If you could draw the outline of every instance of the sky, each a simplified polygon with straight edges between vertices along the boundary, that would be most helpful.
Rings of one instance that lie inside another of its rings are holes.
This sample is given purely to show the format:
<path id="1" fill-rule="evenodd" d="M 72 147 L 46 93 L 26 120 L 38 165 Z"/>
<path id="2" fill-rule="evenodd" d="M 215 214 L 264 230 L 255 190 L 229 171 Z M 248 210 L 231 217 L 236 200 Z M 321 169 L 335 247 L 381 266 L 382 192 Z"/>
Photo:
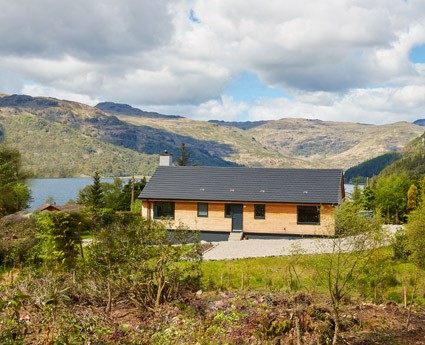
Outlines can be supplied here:
<path id="1" fill-rule="evenodd" d="M 94 105 L 102 101 L 125 103 L 144 110 L 184 116 L 199 120 L 253 121 L 278 119 L 288 117 L 381 124 L 425 118 L 425 0 L 192 0 L 72 0 L 0 0 L 0 93 L 55 97 Z"/>

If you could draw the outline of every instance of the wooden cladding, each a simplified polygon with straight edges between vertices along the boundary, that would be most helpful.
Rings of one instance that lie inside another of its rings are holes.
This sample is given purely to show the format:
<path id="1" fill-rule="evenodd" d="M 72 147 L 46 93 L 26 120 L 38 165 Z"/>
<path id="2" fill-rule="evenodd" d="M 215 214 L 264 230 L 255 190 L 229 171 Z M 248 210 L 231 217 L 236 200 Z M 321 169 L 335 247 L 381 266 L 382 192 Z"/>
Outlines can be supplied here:
<path id="1" fill-rule="evenodd" d="M 267 204 L 247 203 L 243 203 L 243 210 L 242 214 L 243 220 L 243 231 L 248 233 L 267 234 L 277 234 L 318 235 L 330 235 L 334 234 L 334 206 L 328 205 L 302 205 L 302 207 L 308 206 L 318 212 L 313 215 L 309 214 L 308 220 L 312 222 L 299 223 L 299 209 L 297 204 L 285 204 L 271 203 Z M 174 217 L 176 226 L 182 223 L 189 228 L 193 230 L 213 231 L 222 232 L 232 230 L 232 217 L 225 217 L 225 205 L 231 205 L 231 203 L 213 202 L 206 202 L 174 201 Z M 154 217 L 153 207 L 154 202 L 147 202 L 147 200 L 143 200 L 142 215 L 145 217 Z"/>

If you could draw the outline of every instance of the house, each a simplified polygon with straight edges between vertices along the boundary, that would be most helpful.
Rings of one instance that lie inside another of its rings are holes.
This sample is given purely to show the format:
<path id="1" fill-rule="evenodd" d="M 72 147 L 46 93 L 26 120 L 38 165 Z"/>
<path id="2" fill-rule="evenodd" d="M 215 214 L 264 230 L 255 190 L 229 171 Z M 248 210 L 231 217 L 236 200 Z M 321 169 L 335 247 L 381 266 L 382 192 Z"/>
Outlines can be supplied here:
<path id="1" fill-rule="evenodd" d="M 334 209 L 345 197 L 343 178 L 343 171 L 338 169 L 291 169 L 191 166 L 168 166 L 170 162 L 161 155 L 162 161 L 139 197 L 142 201 L 142 216 L 156 219 L 169 218 L 173 228 L 181 222 L 193 230 L 199 230 L 203 232 L 248 235 L 332 235 L 334 231 Z"/>
<path id="2" fill-rule="evenodd" d="M 55 205 L 54 205 L 47 203 L 42 205 L 34 211 L 37 213 L 45 211 L 59 211 L 59 208 Z"/>
<path id="3" fill-rule="evenodd" d="M 56 211 L 69 212 L 67 213 L 75 212 L 79 211 L 82 207 L 83 206 L 78 204 L 62 205 L 58 205 L 54 204 L 54 205 L 48 203 L 42 205 L 33 212 L 35 213 L 39 213 L 45 211 L 51 211 L 51 212 Z"/>

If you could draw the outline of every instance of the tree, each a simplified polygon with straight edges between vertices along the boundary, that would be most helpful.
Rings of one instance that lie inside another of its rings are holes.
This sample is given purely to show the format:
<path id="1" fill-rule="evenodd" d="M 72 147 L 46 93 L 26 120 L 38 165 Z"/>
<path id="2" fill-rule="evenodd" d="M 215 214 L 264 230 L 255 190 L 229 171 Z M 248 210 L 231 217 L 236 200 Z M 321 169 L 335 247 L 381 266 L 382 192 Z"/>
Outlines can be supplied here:
<path id="1" fill-rule="evenodd" d="M 106 182 L 100 183 L 101 193 L 97 192 L 97 195 L 102 194 L 102 203 L 103 207 L 115 211 L 131 211 L 132 196 L 133 194 L 136 199 L 146 184 L 146 178 L 143 178 L 139 181 L 134 181 L 134 186 L 132 178 L 123 186 L 122 180 L 116 177 L 112 183 Z M 78 203 L 87 206 L 92 207 L 93 203 L 92 199 L 94 184 L 84 187 L 78 194 Z"/>
<path id="2" fill-rule="evenodd" d="M 123 187 L 123 183 L 121 179 L 119 178 L 114 178 L 113 182 L 111 183 L 106 182 L 102 183 L 101 184 L 103 195 L 104 207 L 111 209 L 116 210 L 120 207 L 118 207 Z"/>
<path id="3" fill-rule="evenodd" d="M 408 191 L 407 196 L 407 211 L 408 215 L 410 213 L 417 208 L 418 204 L 419 194 L 418 188 L 412 183 Z"/>
<path id="4" fill-rule="evenodd" d="M 56 203 L 53 197 L 52 196 L 48 196 L 48 197 L 45 201 L 44 203 L 46 204 L 55 205 Z"/>
<path id="5" fill-rule="evenodd" d="M 424 175 L 420 182 L 420 187 L 421 191 L 420 200 L 421 202 L 425 203 L 425 177 Z"/>
<path id="6" fill-rule="evenodd" d="M 409 248 L 412 252 L 412 256 L 414 260 L 421 268 L 425 269 L 425 202 L 422 202 L 419 208 L 412 212 L 408 217 L 408 221 L 406 227 L 406 233 L 408 238 Z"/>
<path id="7" fill-rule="evenodd" d="M 360 214 L 361 206 L 348 201 L 346 201 L 339 206 L 335 213 L 335 222 L 336 234 L 331 240 L 331 245 L 327 254 L 323 254 L 318 263 L 318 274 L 321 279 L 326 284 L 331 302 L 332 311 L 334 322 L 334 333 L 333 344 L 338 344 L 340 328 L 340 310 L 341 304 L 355 282 L 363 275 L 367 273 L 367 268 L 373 263 L 375 255 L 383 240 L 384 236 L 380 217 L 371 218 Z"/>
<path id="8" fill-rule="evenodd" d="M 364 210 L 371 210 L 375 207 L 373 207 L 375 198 L 374 193 L 372 189 L 368 183 L 364 188 L 363 191 L 362 205 Z"/>
<path id="9" fill-rule="evenodd" d="M 189 152 L 188 154 L 187 149 L 185 143 L 182 143 L 179 150 L 180 152 L 180 156 L 177 160 L 177 165 L 180 166 L 185 166 L 189 165 L 190 157 Z"/>
<path id="10" fill-rule="evenodd" d="M 81 213 L 47 212 L 36 214 L 36 221 L 37 237 L 39 241 L 37 248 L 37 254 L 49 268 L 63 267 L 64 268 L 72 268 L 75 266 L 78 253 L 82 253 L 81 246 L 81 233 L 89 228 L 89 222 L 85 215 Z"/>
<path id="11" fill-rule="evenodd" d="M 136 200 L 138 196 L 144 188 L 146 184 L 146 178 L 144 177 L 139 181 L 135 180 L 133 185 L 133 180 L 129 180 L 125 186 L 123 188 L 121 192 L 118 204 L 119 210 L 126 211 L 134 211 L 131 209 L 132 201 L 132 194 Z"/>
<path id="12" fill-rule="evenodd" d="M 362 191 L 359 185 L 359 181 L 357 178 L 354 185 L 354 187 L 353 191 L 351 195 L 351 199 L 354 204 L 360 204 L 362 201 Z"/>
<path id="13" fill-rule="evenodd" d="M 78 197 L 78 203 L 90 207 L 94 209 L 100 209 L 105 207 L 105 202 L 104 193 L 99 173 L 96 170 L 93 176 L 93 183 L 85 188 L 79 192 Z"/>
<path id="14" fill-rule="evenodd" d="M 386 212 L 388 223 L 394 222 L 395 224 L 399 224 L 401 219 L 405 217 L 407 202 L 407 194 L 410 184 L 410 182 L 406 174 L 393 174 L 386 177 L 379 178 L 374 188 L 375 198 L 375 204 L 382 212 Z"/>
<path id="15" fill-rule="evenodd" d="M 0 147 L 0 217 L 4 215 L 14 213 L 27 207 L 31 197 L 29 188 L 25 184 L 27 174 L 22 170 L 21 163 L 21 156 L 18 150 L 9 148 L 3 144 Z"/>

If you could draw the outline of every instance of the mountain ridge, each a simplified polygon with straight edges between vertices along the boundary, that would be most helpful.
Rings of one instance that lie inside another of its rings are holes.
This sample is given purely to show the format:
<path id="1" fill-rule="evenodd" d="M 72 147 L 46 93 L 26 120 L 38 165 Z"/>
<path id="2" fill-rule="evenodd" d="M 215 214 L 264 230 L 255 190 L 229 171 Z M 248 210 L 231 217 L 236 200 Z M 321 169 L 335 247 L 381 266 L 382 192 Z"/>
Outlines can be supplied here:
<path id="1" fill-rule="evenodd" d="M 156 112 L 147 112 L 137 108 L 135 108 L 127 104 L 124 104 L 112 102 L 101 102 L 96 105 L 95 108 L 99 109 L 105 112 L 115 115 L 120 115 L 137 116 L 153 118 L 170 119 L 183 118 L 183 116 L 175 115 L 168 115 L 160 114 Z"/>
<path id="2" fill-rule="evenodd" d="M 400 158 L 384 168 L 380 173 L 379 177 L 386 176 L 393 174 L 405 174 L 411 179 L 416 180 L 420 180 L 425 174 L 425 133 L 420 136 L 414 139 L 403 148 L 400 153 Z"/>
<path id="3" fill-rule="evenodd" d="M 157 163 L 157 155 L 166 149 L 178 158 L 180 144 L 185 143 L 193 164 L 224 166 L 244 165 L 254 167 L 326 167 L 347 168 L 386 152 L 399 149 L 424 132 L 422 127 L 404 122 L 387 125 L 373 125 L 300 119 L 285 119 L 242 123 L 197 121 L 180 116 L 166 115 L 151 113 L 129 106 L 111 102 L 106 103 L 119 105 L 120 112 L 109 113 L 99 108 L 75 102 L 46 97 L 33 97 L 24 95 L 0 96 L 0 134 L 5 131 L 7 141 L 21 150 L 28 166 L 35 170 L 36 176 L 91 175 L 96 164 L 100 174 L 140 175 L 151 173 Z M 44 151 L 49 152 L 50 161 L 39 168 L 32 157 L 40 157 Z M 61 150 L 61 136 L 71 143 L 63 153 Z M 67 169 L 67 156 L 72 155 L 73 169 Z M 56 153 L 49 149 L 48 140 L 56 146 Z M 124 166 L 111 157 L 123 157 Z M 82 144 L 89 140 L 91 149 L 86 150 Z M 121 168 L 114 170 L 108 159 Z M 43 145 L 33 145 L 30 140 L 40 141 Z M 94 159 L 103 151 L 104 159 Z M 154 116 L 135 116 L 146 113 Z M 78 153 L 71 153 L 73 146 Z M 140 163 L 131 164 L 132 160 Z"/>

